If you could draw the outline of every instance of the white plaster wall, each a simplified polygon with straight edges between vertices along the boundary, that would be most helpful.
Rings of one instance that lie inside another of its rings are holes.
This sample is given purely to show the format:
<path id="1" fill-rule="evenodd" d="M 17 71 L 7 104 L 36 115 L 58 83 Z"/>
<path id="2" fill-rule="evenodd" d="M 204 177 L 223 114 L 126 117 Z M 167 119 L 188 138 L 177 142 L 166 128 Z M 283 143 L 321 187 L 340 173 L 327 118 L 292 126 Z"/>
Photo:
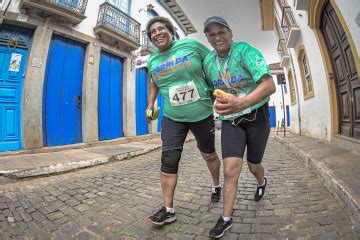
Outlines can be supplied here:
<path id="1" fill-rule="evenodd" d="M 86 18 L 79 24 L 75 26 L 74 25 L 74 30 L 78 31 L 90 36 L 95 37 L 95 35 L 93 29 L 96 25 L 98 16 L 99 8 L 100 4 L 106 1 L 102 0 L 98 0 L 94 1 L 92 0 L 88 0 L 87 8 L 86 9 L 85 14 Z"/>
<path id="2" fill-rule="evenodd" d="M 294 75 L 294 84 L 297 83 L 298 93 L 299 99 L 296 99 L 297 103 L 290 108 L 291 114 L 291 125 L 290 129 L 299 134 L 300 129 L 297 109 L 300 107 L 301 123 L 301 133 L 307 135 L 321 139 L 330 140 L 332 134 L 336 134 L 331 132 L 331 120 L 330 103 L 329 86 L 321 55 L 319 46 L 313 30 L 308 27 L 308 11 L 296 11 L 294 8 L 294 0 L 286 0 L 292 8 L 295 18 L 301 30 L 301 34 L 294 49 L 290 49 L 292 60 L 286 68 L 286 74 L 288 68 L 292 68 Z M 360 45 L 360 26 L 357 25 L 355 19 L 360 16 L 360 0 L 334 0 L 352 36 L 357 52 L 359 59 Z M 304 100 L 302 83 L 298 60 L 298 47 L 304 45 L 308 59 L 313 81 L 315 97 Z M 277 16 L 279 16 L 280 10 L 276 5 Z"/>
<path id="3" fill-rule="evenodd" d="M 335 0 L 336 4 L 340 10 L 342 15 L 351 34 L 355 44 L 359 59 L 360 47 L 360 26 L 357 25 L 355 20 L 357 17 L 360 18 L 360 1 L 358 0 Z"/>
<path id="4" fill-rule="evenodd" d="M 293 76 L 293 83 L 295 88 L 295 98 L 296 104 L 292 105 L 291 104 L 290 92 L 291 90 L 289 84 L 288 71 L 288 67 L 287 69 L 286 67 L 285 72 L 286 81 L 288 89 L 288 94 L 290 110 L 290 124 L 289 128 L 291 132 L 298 134 L 300 134 L 299 115 L 299 107 L 301 108 L 301 102 L 299 106 L 299 104 L 297 89 L 296 84 L 297 86 L 297 81 L 298 81 L 302 80 L 300 79 L 295 78 L 298 76 Z M 291 63 L 290 61 L 290 65 L 291 67 Z M 293 75 L 294 75 L 293 71 L 292 70 Z"/>
<path id="5" fill-rule="evenodd" d="M 293 72 L 296 76 L 299 94 L 299 98 L 296 105 L 293 105 L 291 109 L 291 124 L 297 125 L 298 128 L 293 128 L 296 132 L 300 132 L 298 118 L 297 106 L 300 102 L 301 126 L 301 133 L 307 135 L 317 138 L 326 140 L 330 140 L 331 134 L 331 116 L 330 105 L 329 88 L 323 62 L 322 59 L 319 46 L 313 30 L 308 25 L 308 17 L 306 11 L 297 11 L 292 7 L 292 10 L 297 23 L 301 30 L 300 36 L 294 49 L 289 49 L 292 58 L 293 64 L 290 62 L 289 67 L 293 68 Z M 298 59 L 298 48 L 303 45 L 305 47 L 313 83 L 314 93 L 314 97 L 304 100 L 302 81 Z M 292 6 L 292 2 L 288 4 Z"/>
<path id="6" fill-rule="evenodd" d="M 15 12 L 19 13 L 20 12 L 20 8 L 19 7 L 20 1 L 10 1 L 10 3 L 7 11 L 11 12 Z"/>

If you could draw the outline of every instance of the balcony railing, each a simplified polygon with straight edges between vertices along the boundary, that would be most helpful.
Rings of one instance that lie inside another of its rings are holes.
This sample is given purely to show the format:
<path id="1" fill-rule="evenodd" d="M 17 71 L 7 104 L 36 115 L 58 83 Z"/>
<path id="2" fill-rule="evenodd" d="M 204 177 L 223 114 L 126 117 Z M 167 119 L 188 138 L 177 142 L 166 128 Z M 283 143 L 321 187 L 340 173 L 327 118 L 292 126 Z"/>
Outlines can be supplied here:
<path id="1" fill-rule="evenodd" d="M 147 33 L 145 29 L 143 32 L 142 30 L 142 42 L 141 55 L 145 56 L 146 55 L 150 54 L 156 51 L 157 49 L 154 45 L 149 39 L 147 35 Z"/>
<path id="2" fill-rule="evenodd" d="M 283 6 L 282 11 L 282 16 L 281 27 L 283 30 L 284 35 L 286 39 L 286 47 L 289 48 L 294 48 L 297 40 L 300 33 L 300 29 L 297 24 L 293 14 L 290 7 L 288 6 Z"/>
<path id="3" fill-rule="evenodd" d="M 116 7 L 109 3 L 106 2 L 102 4 L 101 3 L 100 7 L 97 24 L 94 30 L 102 40 L 111 44 L 116 44 L 120 42 L 124 45 L 132 50 L 134 50 L 140 47 L 140 23 Z"/>
<path id="4" fill-rule="evenodd" d="M 281 60 L 280 65 L 282 67 L 286 67 L 289 62 L 289 55 L 288 51 L 286 47 L 286 40 L 284 39 L 279 39 L 277 50 Z"/>
<path id="5" fill-rule="evenodd" d="M 86 18 L 85 13 L 87 5 L 88 0 L 21 0 L 21 8 L 25 8 L 31 12 L 33 12 L 41 16 L 48 16 L 49 13 L 52 14 L 60 20 L 64 20 L 71 23 L 75 24 L 79 23 Z"/>
<path id="6" fill-rule="evenodd" d="M 64 8 L 81 14 L 85 14 L 87 3 L 88 0 L 50 0 L 46 0 L 49 2 L 55 4 Z"/>

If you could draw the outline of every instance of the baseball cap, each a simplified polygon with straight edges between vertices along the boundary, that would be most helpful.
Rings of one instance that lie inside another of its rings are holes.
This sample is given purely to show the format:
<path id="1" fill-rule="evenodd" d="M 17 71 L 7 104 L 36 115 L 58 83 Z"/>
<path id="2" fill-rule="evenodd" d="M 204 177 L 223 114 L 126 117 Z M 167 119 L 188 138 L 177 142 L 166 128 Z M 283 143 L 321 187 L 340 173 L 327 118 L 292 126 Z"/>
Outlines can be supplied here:
<path id="1" fill-rule="evenodd" d="M 204 26 L 204 33 L 205 33 L 209 24 L 214 23 L 220 24 L 228 28 L 229 30 L 230 28 L 230 27 L 226 20 L 224 18 L 217 16 L 214 16 L 210 17 L 205 21 Z"/>

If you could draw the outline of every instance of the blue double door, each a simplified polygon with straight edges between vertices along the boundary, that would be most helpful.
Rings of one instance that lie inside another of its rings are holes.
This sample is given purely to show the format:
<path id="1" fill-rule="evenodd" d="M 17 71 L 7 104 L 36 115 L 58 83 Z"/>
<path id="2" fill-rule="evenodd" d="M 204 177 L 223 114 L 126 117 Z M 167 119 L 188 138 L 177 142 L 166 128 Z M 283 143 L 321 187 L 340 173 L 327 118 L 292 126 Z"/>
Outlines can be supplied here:
<path id="1" fill-rule="evenodd" d="M 48 56 L 44 84 L 43 107 L 43 120 L 44 142 L 44 146 L 53 146 L 78 143 L 82 141 L 82 108 L 81 104 L 82 100 L 82 85 L 84 61 L 86 45 L 60 36 L 54 35 L 52 38 Z"/>
<path id="2" fill-rule="evenodd" d="M 27 50 L 18 48 L 10 49 L 6 46 L 0 46 L 0 151 L 17 150 L 22 148 L 21 119 L 21 102 L 23 78 L 28 52 Z"/>
<path id="3" fill-rule="evenodd" d="M 98 106 L 99 136 L 99 140 L 105 140 L 119 138 L 124 136 L 123 129 L 123 82 L 123 66 L 124 60 L 121 58 L 112 54 L 102 51 L 100 61 L 99 83 Z"/>

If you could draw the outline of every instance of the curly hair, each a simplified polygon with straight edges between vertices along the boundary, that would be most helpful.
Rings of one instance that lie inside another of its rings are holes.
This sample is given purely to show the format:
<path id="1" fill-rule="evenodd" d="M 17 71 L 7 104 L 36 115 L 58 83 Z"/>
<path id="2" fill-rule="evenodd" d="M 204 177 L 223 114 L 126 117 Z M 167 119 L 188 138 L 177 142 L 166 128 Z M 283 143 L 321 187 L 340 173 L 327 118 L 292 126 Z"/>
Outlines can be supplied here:
<path id="1" fill-rule="evenodd" d="M 159 22 L 164 24 L 166 28 L 170 31 L 171 34 L 173 39 L 174 39 L 175 32 L 175 28 L 174 26 L 169 19 L 164 17 L 158 16 L 156 16 L 149 20 L 149 21 L 146 26 L 147 37 L 151 40 L 151 33 L 150 28 L 154 23 Z"/>

